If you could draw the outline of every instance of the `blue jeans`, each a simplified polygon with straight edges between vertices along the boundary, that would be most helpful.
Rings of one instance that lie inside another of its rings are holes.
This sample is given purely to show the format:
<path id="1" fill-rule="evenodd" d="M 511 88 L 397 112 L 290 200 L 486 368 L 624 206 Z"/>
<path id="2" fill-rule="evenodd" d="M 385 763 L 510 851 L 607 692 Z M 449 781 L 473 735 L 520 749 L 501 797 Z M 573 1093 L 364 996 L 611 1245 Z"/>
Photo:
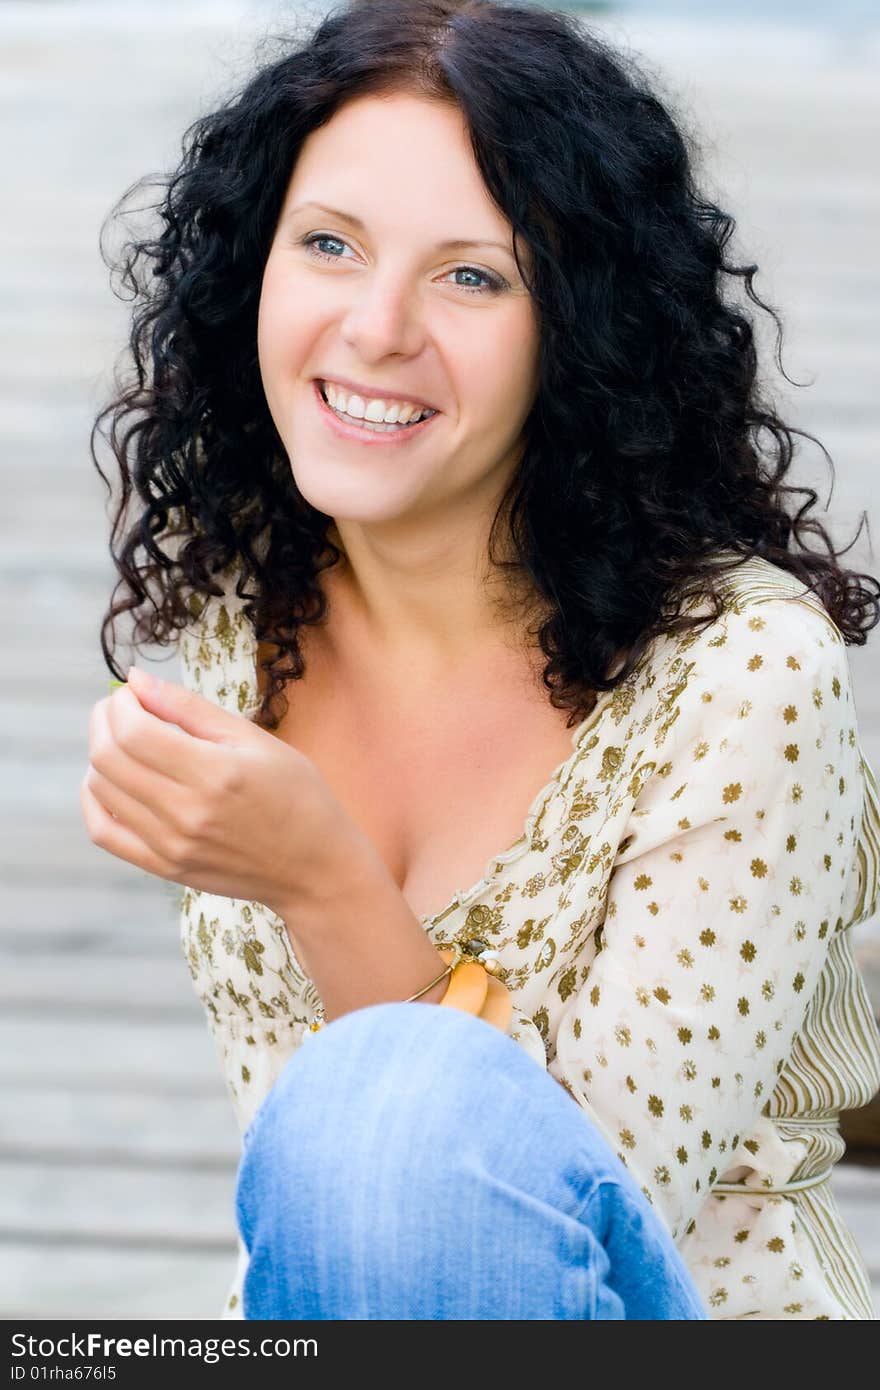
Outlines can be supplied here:
<path id="1" fill-rule="evenodd" d="M 286 1064 L 245 1134 L 236 1192 L 236 1215 L 250 1257 L 243 1293 L 244 1318 L 341 1320 L 708 1319 L 708 1315 L 667 1229 L 586 1113 L 514 1040 L 484 1021 L 457 1009 L 393 1001 L 349 1012 L 308 1037 Z"/>

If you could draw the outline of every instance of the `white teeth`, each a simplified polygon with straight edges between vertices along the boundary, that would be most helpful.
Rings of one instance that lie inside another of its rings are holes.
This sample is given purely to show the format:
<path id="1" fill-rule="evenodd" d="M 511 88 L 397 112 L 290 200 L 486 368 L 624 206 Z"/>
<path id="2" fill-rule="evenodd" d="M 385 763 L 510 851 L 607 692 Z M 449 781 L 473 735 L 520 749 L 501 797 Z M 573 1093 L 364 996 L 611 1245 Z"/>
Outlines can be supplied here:
<path id="1" fill-rule="evenodd" d="M 437 413 L 429 408 L 421 407 L 409 402 L 390 401 L 374 398 L 368 401 L 356 394 L 348 394 L 340 387 L 324 381 L 323 386 L 325 398 L 334 409 L 351 417 L 373 423 L 386 423 L 391 425 L 415 423 L 418 419 Z"/>

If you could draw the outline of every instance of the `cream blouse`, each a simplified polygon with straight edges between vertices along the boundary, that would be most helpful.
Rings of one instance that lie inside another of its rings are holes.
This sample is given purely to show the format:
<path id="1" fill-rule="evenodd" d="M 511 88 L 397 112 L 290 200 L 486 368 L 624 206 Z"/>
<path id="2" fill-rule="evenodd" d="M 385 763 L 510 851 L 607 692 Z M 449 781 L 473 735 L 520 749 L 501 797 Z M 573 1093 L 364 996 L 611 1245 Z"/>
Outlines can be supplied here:
<path id="1" fill-rule="evenodd" d="M 604 1135 L 666 1224 L 713 1318 L 874 1319 L 863 1259 L 837 1208 L 827 1179 L 845 1147 L 838 1130 L 838 1111 L 865 1105 L 880 1086 L 880 1037 L 852 949 L 850 927 L 873 914 L 880 898 L 880 804 L 876 781 L 861 749 L 846 649 L 841 634 L 814 595 L 778 566 L 753 558 L 725 579 L 725 612 L 704 631 L 655 640 L 633 673 L 572 732 L 572 751 L 533 800 L 520 839 L 488 863 L 483 876 L 421 922 L 437 947 L 479 935 L 496 951 L 515 1006 L 509 1033 L 572 1097 Z M 183 948 L 213 1036 L 242 1132 L 320 1011 L 320 998 L 295 957 L 282 920 L 261 904 L 183 890 L 181 920 Z M 248 718 L 257 711 L 256 639 L 227 572 L 223 598 L 192 598 L 192 621 L 180 637 L 183 684 Z M 239 1241 L 239 1264 L 222 1316 L 239 1317 L 247 1251 Z M 686 611 L 709 611 L 700 597 Z"/>

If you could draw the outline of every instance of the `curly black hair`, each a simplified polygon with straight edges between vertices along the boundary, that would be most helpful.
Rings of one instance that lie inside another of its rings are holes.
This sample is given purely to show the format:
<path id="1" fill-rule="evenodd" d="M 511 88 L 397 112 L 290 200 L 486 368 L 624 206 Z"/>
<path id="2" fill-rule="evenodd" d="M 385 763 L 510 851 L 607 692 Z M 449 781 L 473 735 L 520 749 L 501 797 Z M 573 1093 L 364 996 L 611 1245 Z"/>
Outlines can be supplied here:
<path id="1" fill-rule="evenodd" d="M 256 347 L 260 281 L 290 176 L 303 141 L 352 97 L 401 91 L 459 107 L 487 190 L 532 258 L 519 268 L 540 317 L 539 388 L 525 426 L 522 458 L 493 520 L 488 559 L 538 597 L 544 618 L 532 633 L 546 659 L 542 681 L 570 726 L 590 713 L 598 694 L 626 680 L 653 639 L 717 619 L 724 605 L 717 589 L 727 569 L 756 554 L 796 576 L 817 594 L 847 643 L 861 645 L 880 618 L 880 582 L 841 567 L 827 531 L 806 514 L 818 499 L 814 490 L 784 484 L 798 436 L 820 442 L 779 419 L 758 381 L 758 353 L 747 299 L 774 318 L 779 371 L 783 323 L 752 287 L 757 268 L 725 259 L 735 219 L 697 191 L 695 138 L 675 120 L 633 58 L 612 50 L 584 21 L 562 11 L 492 0 L 355 0 L 326 13 L 304 39 L 289 39 L 226 102 L 187 128 L 177 170 L 159 178 L 161 231 L 126 242 L 116 261 L 103 257 L 135 304 L 125 358 L 134 371 L 96 418 L 90 437 L 91 457 L 112 496 L 94 449 L 98 433 L 109 443 L 122 479 L 109 545 L 119 576 L 100 632 L 108 669 L 122 679 L 106 638 L 118 614 L 136 611 L 133 640 L 168 644 L 208 597 L 226 592 L 214 576 L 234 567 L 237 594 L 260 642 L 275 647 L 257 723 L 274 730 L 280 721 L 276 698 L 304 669 L 297 628 L 322 621 L 328 605 L 317 575 L 343 556 L 331 538 L 332 520 L 301 496 L 263 394 Z M 702 593 L 711 601 L 709 616 L 685 616 L 684 602 Z M 808 553 L 804 534 L 816 534 L 827 553 Z M 797 492 L 809 499 L 790 516 L 785 500 Z M 746 291 L 739 304 L 724 293 L 739 281 Z M 140 179 L 111 210 L 111 219 L 145 180 Z"/>

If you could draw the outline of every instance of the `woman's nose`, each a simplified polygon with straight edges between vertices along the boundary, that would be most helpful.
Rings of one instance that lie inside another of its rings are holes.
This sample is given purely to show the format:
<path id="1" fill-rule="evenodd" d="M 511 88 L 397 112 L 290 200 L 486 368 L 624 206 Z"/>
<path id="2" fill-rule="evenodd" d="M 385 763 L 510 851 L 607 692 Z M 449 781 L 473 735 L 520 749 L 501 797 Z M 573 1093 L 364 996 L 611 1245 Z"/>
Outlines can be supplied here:
<path id="1" fill-rule="evenodd" d="M 348 306 L 342 327 L 343 335 L 365 360 L 390 354 L 413 355 L 420 350 L 424 333 L 417 293 L 410 283 L 390 274 L 376 277 L 356 291 Z"/>

